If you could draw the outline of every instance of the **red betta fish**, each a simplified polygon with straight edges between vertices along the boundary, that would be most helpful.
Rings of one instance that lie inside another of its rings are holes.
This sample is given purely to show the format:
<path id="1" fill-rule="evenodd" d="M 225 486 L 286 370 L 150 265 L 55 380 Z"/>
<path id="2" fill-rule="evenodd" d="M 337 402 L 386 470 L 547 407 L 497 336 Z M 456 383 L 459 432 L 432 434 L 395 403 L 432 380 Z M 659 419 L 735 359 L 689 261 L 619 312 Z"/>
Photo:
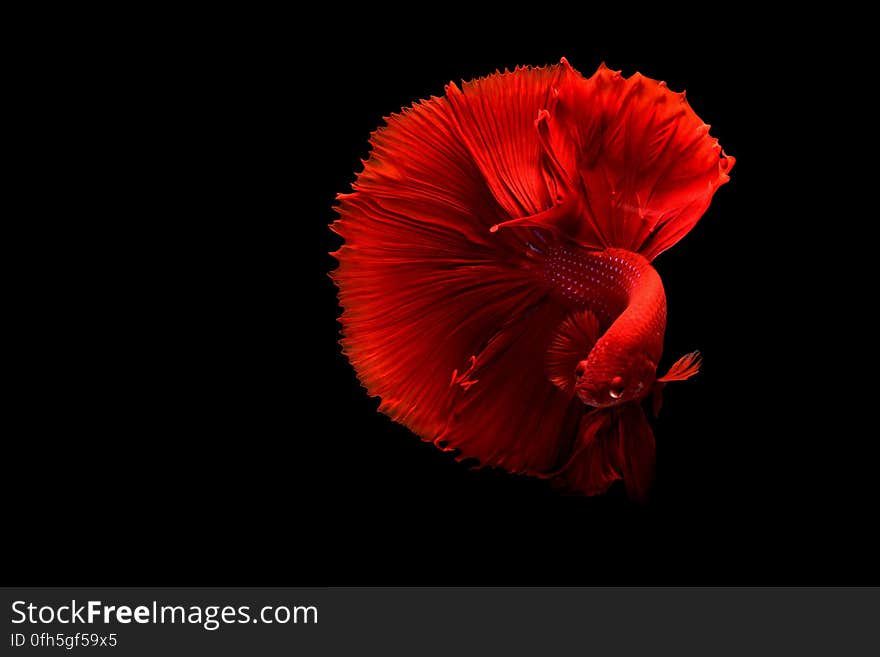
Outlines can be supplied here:
<path id="1" fill-rule="evenodd" d="M 664 377 L 657 377 L 666 323 L 664 285 L 650 262 L 692 230 L 734 164 L 681 94 L 637 73 L 628 79 L 603 66 L 586 79 L 563 59 L 559 65 L 498 73 L 458 86 L 450 82 L 443 97 L 432 97 L 394 115 L 371 138 L 372 151 L 349 194 L 340 194 L 334 231 L 344 239 L 332 277 L 339 289 L 344 351 L 370 395 L 381 397 L 380 411 L 457 457 L 555 481 L 571 492 L 602 494 L 616 479 L 623 479 L 631 498 L 644 499 L 653 478 L 656 441 L 640 404 L 651 395 L 657 409 L 663 384 L 692 377 L 701 366 L 698 351 L 681 358 Z"/>

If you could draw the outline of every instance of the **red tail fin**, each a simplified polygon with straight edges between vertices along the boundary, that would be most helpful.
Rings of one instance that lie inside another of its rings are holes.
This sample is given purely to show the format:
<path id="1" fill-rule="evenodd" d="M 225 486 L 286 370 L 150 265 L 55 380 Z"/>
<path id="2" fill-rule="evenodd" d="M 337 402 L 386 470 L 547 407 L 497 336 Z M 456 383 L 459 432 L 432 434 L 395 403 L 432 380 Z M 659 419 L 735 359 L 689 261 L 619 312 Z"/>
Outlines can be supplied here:
<path id="1" fill-rule="evenodd" d="M 569 162 L 562 161 L 573 178 L 578 177 L 587 215 L 583 226 L 598 234 L 578 236 L 582 241 L 637 251 L 650 260 L 673 245 L 692 229 L 707 208 L 716 189 L 727 181 L 735 160 L 723 152 L 717 140 L 709 136 L 709 126 L 700 119 L 686 101 L 685 94 L 671 92 L 664 83 L 636 74 L 626 79 L 603 64 L 592 77 L 585 79 L 573 76 L 564 79 L 571 84 L 561 84 L 552 123 L 555 128 L 567 135 Z"/>

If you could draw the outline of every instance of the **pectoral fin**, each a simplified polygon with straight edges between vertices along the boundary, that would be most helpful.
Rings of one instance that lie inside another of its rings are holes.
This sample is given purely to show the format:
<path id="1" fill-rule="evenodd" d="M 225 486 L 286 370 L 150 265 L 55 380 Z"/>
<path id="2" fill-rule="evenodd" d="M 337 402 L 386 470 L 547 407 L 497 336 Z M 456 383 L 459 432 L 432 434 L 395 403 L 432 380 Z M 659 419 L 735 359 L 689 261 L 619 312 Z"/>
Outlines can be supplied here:
<path id="1" fill-rule="evenodd" d="M 657 379 L 652 391 L 652 407 L 654 418 L 658 416 L 662 406 L 662 395 L 664 386 L 669 382 L 682 381 L 686 380 L 698 373 L 702 363 L 702 354 L 698 351 L 694 351 L 683 356 L 671 366 L 666 375 Z"/>
<path id="2" fill-rule="evenodd" d="M 702 354 L 698 351 L 694 351 L 683 356 L 671 366 L 666 375 L 657 379 L 657 382 L 664 383 L 675 381 L 683 381 L 698 373 L 702 363 Z"/>
<path id="3" fill-rule="evenodd" d="M 570 396 L 574 395 L 577 378 L 578 364 L 585 359 L 599 338 L 600 332 L 599 323 L 595 315 L 587 310 L 581 310 L 566 317 L 556 330 L 545 357 L 545 370 L 550 381 Z"/>

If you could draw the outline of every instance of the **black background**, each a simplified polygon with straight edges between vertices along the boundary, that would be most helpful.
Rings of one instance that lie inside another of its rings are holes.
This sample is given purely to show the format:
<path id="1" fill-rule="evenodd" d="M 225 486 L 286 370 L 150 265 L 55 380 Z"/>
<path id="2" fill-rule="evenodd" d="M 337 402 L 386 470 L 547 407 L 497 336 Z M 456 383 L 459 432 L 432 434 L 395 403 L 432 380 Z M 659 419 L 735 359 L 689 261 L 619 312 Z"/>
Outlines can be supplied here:
<path id="1" fill-rule="evenodd" d="M 198 17 L 144 31 L 127 23 L 113 34 L 73 40 L 66 57 L 41 60 L 54 109 L 49 109 L 62 175 L 39 191 L 46 204 L 29 220 L 37 229 L 35 257 L 26 280 L 39 288 L 23 318 L 34 343 L 21 349 L 28 363 L 12 400 L 26 417 L 11 430 L 6 466 L 8 574 L 18 584 L 265 585 L 442 584 L 877 584 L 876 541 L 869 533 L 876 503 L 873 432 L 852 427 L 853 383 L 835 364 L 853 349 L 830 335 L 838 316 L 828 309 L 843 292 L 824 278 L 834 256 L 836 231 L 816 228 L 844 219 L 832 116 L 839 103 L 821 90 L 836 65 L 816 52 L 816 39 L 764 21 L 641 21 L 582 16 L 524 17 L 513 26 L 454 19 L 429 31 L 424 18 L 401 30 L 389 27 L 377 12 L 372 22 L 307 22 L 291 17 Z M 698 347 L 705 355 L 705 368 L 694 381 L 669 387 L 657 427 L 658 477 L 653 496 L 643 507 L 629 503 L 621 487 L 598 499 L 560 496 L 544 483 L 491 470 L 468 470 L 378 413 L 339 350 L 335 290 L 328 276 L 339 241 L 329 230 L 335 194 L 348 189 L 380 118 L 455 81 L 522 64 L 554 63 L 563 55 L 587 76 L 600 64 L 665 80 L 673 90 L 687 89 L 690 103 L 738 162 L 695 231 L 656 261 L 670 300 L 665 361 Z"/>

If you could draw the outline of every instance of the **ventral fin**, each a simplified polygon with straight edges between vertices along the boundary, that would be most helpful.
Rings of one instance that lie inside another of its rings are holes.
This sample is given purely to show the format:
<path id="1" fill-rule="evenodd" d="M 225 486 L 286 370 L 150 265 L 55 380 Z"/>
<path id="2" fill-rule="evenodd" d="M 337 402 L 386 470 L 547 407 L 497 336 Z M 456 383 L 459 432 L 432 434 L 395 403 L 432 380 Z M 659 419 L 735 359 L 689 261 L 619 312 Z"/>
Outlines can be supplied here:
<path id="1" fill-rule="evenodd" d="M 630 499 L 641 502 L 645 500 L 653 482 L 655 466 L 655 439 L 641 406 L 637 403 L 629 403 L 615 409 L 597 409 L 587 413 L 581 418 L 577 445 L 566 463 L 560 468 L 545 475 L 555 480 L 565 489 L 587 495 L 603 494 L 616 480 L 623 479 Z"/>
<path id="2" fill-rule="evenodd" d="M 594 314 L 588 310 L 582 310 L 571 314 L 562 322 L 556 330 L 548 348 L 545 361 L 545 370 L 550 381 L 570 396 L 574 394 L 579 372 L 579 364 L 585 360 L 600 336 L 599 322 Z"/>

